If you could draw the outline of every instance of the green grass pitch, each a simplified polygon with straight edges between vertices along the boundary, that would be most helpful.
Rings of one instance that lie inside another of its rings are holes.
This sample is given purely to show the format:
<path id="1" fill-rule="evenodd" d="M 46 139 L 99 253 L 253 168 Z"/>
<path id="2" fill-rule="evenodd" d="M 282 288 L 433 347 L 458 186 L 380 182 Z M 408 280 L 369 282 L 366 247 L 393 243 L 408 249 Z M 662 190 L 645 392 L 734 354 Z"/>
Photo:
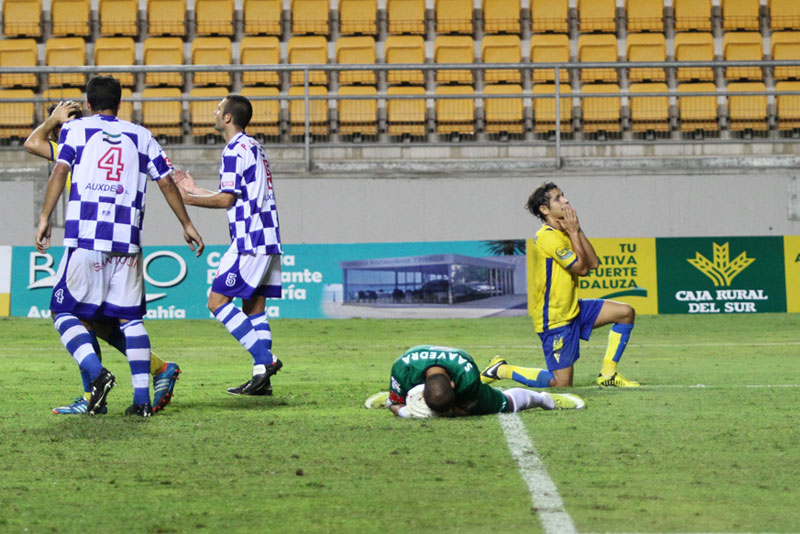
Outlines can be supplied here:
<path id="1" fill-rule="evenodd" d="M 109 414 L 97 417 L 52 415 L 51 409 L 72 399 L 81 389 L 75 362 L 65 353 L 49 320 L 0 319 L 0 371 L 3 405 L 0 411 L 0 532 L 92 532 L 101 527 L 106 532 L 344 532 L 348 533 L 441 532 L 543 532 L 534 503 L 513 459 L 497 417 L 416 421 L 395 419 L 387 411 L 362 408 L 368 394 L 387 389 L 390 365 L 404 349 L 422 342 L 464 347 L 482 367 L 496 353 L 520 365 L 539 366 L 543 360 L 528 318 L 521 317 L 472 320 L 273 320 L 274 350 L 286 364 L 274 380 L 274 397 L 237 398 L 227 395 L 224 388 L 242 383 L 250 372 L 249 355 L 214 321 L 146 321 L 155 352 L 179 363 L 184 371 L 171 406 L 148 421 L 123 416 L 132 396 L 128 367 L 122 356 L 103 344 L 105 364 L 117 375 L 118 386 L 109 394 Z M 596 330 L 577 365 L 575 391 L 588 401 L 584 412 L 527 411 L 519 415 L 578 532 L 800 532 L 800 314 L 744 316 L 640 316 L 619 371 L 645 385 L 639 390 L 601 390 L 594 385 L 609 328 Z"/>

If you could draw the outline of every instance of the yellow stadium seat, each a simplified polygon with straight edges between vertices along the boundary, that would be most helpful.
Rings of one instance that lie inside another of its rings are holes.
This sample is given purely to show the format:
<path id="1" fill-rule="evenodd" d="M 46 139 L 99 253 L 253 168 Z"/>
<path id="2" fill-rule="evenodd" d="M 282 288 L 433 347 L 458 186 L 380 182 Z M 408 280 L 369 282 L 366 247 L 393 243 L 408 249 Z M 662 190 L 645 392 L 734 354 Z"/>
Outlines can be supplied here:
<path id="1" fill-rule="evenodd" d="M 628 32 L 664 32 L 664 27 L 663 11 L 664 7 L 664 0 L 625 0 L 625 6 Z"/>
<path id="2" fill-rule="evenodd" d="M 339 14 L 339 31 L 340 35 L 370 35 L 374 36 L 378 33 L 377 24 L 377 0 L 339 0 L 338 12 Z"/>
<path id="3" fill-rule="evenodd" d="M 435 11 L 436 31 L 440 34 L 454 33 L 463 34 L 473 34 L 473 4 L 472 0 L 435 0 Z"/>
<path id="4" fill-rule="evenodd" d="M 532 28 L 533 33 L 544 32 L 569 33 L 569 4 L 568 0 L 530 0 L 530 9 Z"/>
<path id="5" fill-rule="evenodd" d="M 370 36 L 346 36 L 344 37 L 339 37 L 336 42 L 336 62 L 341 65 L 350 64 L 374 64 L 376 61 L 376 51 L 374 38 Z M 372 85 L 376 85 L 376 75 L 374 70 L 361 70 L 359 71 L 339 71 L 339 85 L 353 85 L 357 84 Z"/>
<path id="6" fill-rule="evenodd" d="M 436 133 L 442 135 L 455 133 L 472 136 L 475 132 L 475 101 L 472 97 L 463 99 L 435 99 Z M 435 93 L 439 95 L 474 95 L 474 89 L 470 86 L 459 86 L 443 86 L 437 87 Z"/>
<path id="7" fill-rule="evenodd" d="M 567 84 L 561 84 L 559 87 L 559 104 L 560 112 L 557 117 L 556 111 L 555 84 L 537 84 L 532 87 L 534 95 L 548 94 L 555 95 L 551 98 L 543 97 L 533 99 L 533 131 L 536 133 L 547 133 L 556 131 L 556 120 L 560 120 L 560 132 L 569 133 L 573 131 L 572 118 L 572 92 L 571 87 Z"/>
<path id="8" fill-rule="evenodd" d="M 800 95 L 779 95 L 776 96 L 776 112 L 778 129 L 782 131 L 800 129 Z M 777 83 L 775 87 L 777 92 L 786 91 L 800 91 L 800 82 L 792 81 L 782 81 Z"/>
<path id="9" fill-rule="evenodd" d="M 565 63 L 570 61 L 570 43 L 569 36 L 565 34 L 532 34 L 530 40 L 530 58 L 535 67 L 535 63 L 556 63 L 560 62 Z M 534 83 L 545 83 L 555 81 L 555 69 L 551 68 L 534 68 L 532 71 L 532 79 Z M 561 82 L 569 82 L 569 72 L 565 67 L 559 70 L 559 77 Z"/>
<path id="10" fill-rule="evenodd" d="M 167 88 L 145 88 L 142 92 L 142 98 L 169 98 L 173 100 L 159 101 L 142 101 L 142 124 L 146 127 L 156 136 L 178 137 L 182 136 L 182 114 L 181 89 L 169 87 Z"/>
<path id="11" fill-rule="evenodd" d="M 387 133 L 391 136 L 400 136 L 404 135 L 417 136 L 426 136 L 426 99 L 387 99 L 386 105 L 387 111 Z M 425 95 L 425 88 L 414 86 L 410 87 L 390 87 L 387 91 L 387 95 Z"/>
<path id="12" fill-rule="evenodd" d="M 51 0 L 52 35 L 57 37 L 62 36 L 76 36 L 87 37 L 91 35 L 91 8 L 89 0 Z"/>
<path id="13" fill-rule="evenodd" d="M 7 37 L 27 37 L 38 38 L 42 36 L 42 0 L 3 0 L 2 5 L 3 27 L 3 34 Z"/>
<path id="14" fill-rule="evenodd" d="M 22 39 L 6 39 L 0 40 L 0 69 L 7 67 L 33 67 L 38 65 L 38 49 L 36 41 L 32 39 L 20 38 Z M 21 73 L 17 74 L 5 73 L 0 73 L 0 87 L 8 88 L 19 87 L 29 87 L 34 88 L 38 87 L 38 79 L 36 74 L 30 73 Z"/>
<path id="15" fill-rule="evenodd" d="M 666 40 L 664 34 L 658 33 L 632 33 L 627 35 L 626 50 L 627 61 L 634 62 L 665 62 L 667 57 L 666 50 Z M 628 78 L 630 82 L 652 81 L 657 82 L 666 81 L 666 73 L 664 68 L 647 67 L 645 68 L 629 68 Z"/>
<path id="16" fill-rule="evenodd" d="M 242 38 L 240 45 L 240 64 L 244 65 L 255 64 L 253 65 L 275 64 L 280 64 L 280 43 L 278 37 L 272 36 L 247 36 Z M 242 84 L 246 86 L 253 85 L 261 85 L 280 86 L 280 77 L 278 71 L 244 71 L 242 74 Z"/>
<path id="17" fill-rule="evenodd" d="M 521 29 L 520 20 L 520 4 L 519 0 L 482 0 L 482 8 L 485 34 L 506 33 L 519 34 Z"/>
<path id="18" fill-rule="evenodd" d="M 133 39 L 129 37 L 102 37 L 95 40 L 94 55 L 94 63 L 98 66 L 106 66 L 110 65 L 121 66 L 131 66 L 136 64 L 135 57 L 135 47 Z M 135 77 L 133 73 L 129 72 L 117 72 L 115 73 L 107 73 L 117 78 L 123 87 L 133 87 L 135 84 Z"/>
<path id="19" fill-rule="evenodd" d="M 470 64 L 474 63 L 474 43 L 472 37 L 468 36 L 460 36 L 451 35 L 447 36 L 438 36 L 435 41 L 434 46 L 434 63 L 449 63 L 453 64 L 458 63 Z M 466 84 L 471 85 L 475 79 L 471 70 L 438 70 L 436 73 L 436 82 L 442 84 L 451 83 Z"/>
<path id="20" fill-rule="evenodd" d="M 0 102 L 0 137 L 5 138 L 25 138 L 29 135 L 33 128 L 35 120 L 35 110 L 33 101 L 34 95 L 32 89 L 0 89 L 0 99 L 11 99 L 24 98 L 28 101 L 20 102 Z"/>
<path id="21" fill-rule="evenodd" d="M 756 32 L 726 32 L 723 37 L 723 58 L 727 61 L 759 61 L 763 59 L 763 41 L 760 33 Z M 760 67 L 727 67 L 725 70 L 725 78 L 728 80 L 763 80 L 763 75 Z"/>
<path id="22" fill-rule="evenodd" d="M 425 35 L 425 0 L 386 0 L 387 4 L 386 8 L 388 20 L 388 33 L 393 35 L 406 34 L 412 34 Z"/>
<path id="23" fill-rule="evenodd" d="M 288 63 L 298 65 L 328 64 L 328 43 L 324 36 L 295 36 L 290 38 L 288 45 Z M 328 81 L 328 76 L 326 72 L 317 70 L 318 71 L 309 71 L 309 84 L 316 85 L 327 85 Z M 303 71 L 293 71 L 290 75 L 290 85 L 303 85 L 305 80 Z"/>
<path id="24" fill-rule="evenodd" d="M 736 30 L 741 30 L 758 31 L 760 26 L 759 19 L 759 12 L 760 4 L 759 0 L 721 0 L 722 29 L 725 31 Z"/>
<path id="25" fill-rule="evenodd" d="M 243 30 L 245 35 L 275 35 L 280 36 L 282 31 L 281 21 L 282 21 L 283 4 L 282 0 L 244 0 L 242 9 L 244 26 Z"/>
<path id="26" fill-rule="evenodd" d="M 151 66 L 162 65 L 184 65 L 184 49 L 182 40 L 177 37 L 149 37 L 144 41 L 143 56 L 143 64 Z M 145 84 L 148 86 L 156 86 L 163 85 L 183 87 L 183 75 L 179 72 L 145 72 Z"/>
<path id="27" fill-rule="evenodd" d="M 198 37 L 193 40 L 192 45 L 191 63 L 194 65 L 215 65 L 219 66 L 230 65 L 232 61 L 232 49 L 231 40 L 226 37 Z M 194 72 L 193 82 L 195 86 L 204 86 L 208 85 L 227 86 L 231 86 L 231 77 L 230 73 L 222 68 L 215 71 L 205 72 Z"/>
<path id="28" fill-rule="evenodd" d="M 339 96 L 364 96 L 370 98 L 358 99 L 345 99 L 337 101 L 338 119 L 338 133 L 342 135 L 358 135 L 377 136 L 378 130 L 377 115 L 378 111 L 377 100 L 377 91 L 375 87 L 365 86 L 346 86 L 339 89 Z"/>
<path id="29" fill-rule="evenodd" d="M 195 0 L 195 10 L 196 34 L 200 36 L 208 36 L 215 35 L 232 37 L 234 34 L 234 0 Z"/>
<path id="30" fill-rule="evenodd" d="M 614 96 L 604 96 L 602 97 L 585 97 L 581 99 L 583 130 L 586 133 L 606 132 L 611 133 L 621 132 L 621 98 Z M 620 93 L 620 87 L 615 84 L 584 84 L 581 89 L 581 94 L 612 93 Z"/>
<path id="31" fill-rule="evenodd" d="M 483 102 L 485 126 L 485 134 L 513 134 L 518 135 L 524 133 L 523 108 L 523 98 L 486 98 Z M 505 95 L 511 95 L 522 94 L 522 86 L 514 84 L 508 85 L 493 84 L 484 86 L 484 94 Z"/>
<path id="32" fill-rule="evenodd" d="M 770 51 L 773 60 L 800 60 L 800 32 L 773 32 L 771 38 L 771 44 Z M 775 66 L 773 75 L 776 80 L 781 80 L 796 79 L 800 78 L 800 66 Z"/>
<path id="33" fill-rule="evenodd" d="M 82 37 L 62 37 L 48 39 L 46 43 L 45 54 L 45 64 L 48 66 L 57 66 L 61 67 L 70 66 L 84 66 L 86 63 L 86 58 L 85 43 Z M 48 75 L 50 87 L 69 86 L 78 86 L 83 87 L 86 82 L 85 74 L 79 73 L 52 73 Z"/>
<path id="34" fill-rule="evenodd" d="M 309 131 L 311 135 L 325 136 L 329 134 L 329 109 L 327 100 L 309 100 Z M 303 136 L 305 131 L 305 99 L 289 100 L 289 111 L 290 135 L 295 136 Z M 323 86 L 309 86 L 309 96 L 322 96 L 328 94 L 327 88 Z M 289 90 L 289 96 L 304 96 L 304 87 L 291 87 Z"/>
<path id="35" fill-rule="evenodd" d="M 186 0 L 148 0 L 147 5 L 148 34 L 154 36 L 182 36 L 186 35 Z"/>
<path id="36" fill-rule="evenodd" d="M 688 31 L 692 30 L 701 31 L 712 31 L 711 19 L 712 9 L 712 0 L 673 0 L 673 8 L 675 23 L 675 31 Z"/>
<path id="37" fill-rule="evenodd" d="M 714 39 L 711 33 L 691 33 L 679 33 L 675 35 L 674 42 L 674 53 L 676 61 L 714 61 Z M 714 81 L 714 76 L 713 71 L 711 67 L 679 67 L 677 70 L 677 81 Z"/>
<path id="38" fill-rule="evenodd" d="M 615 0 L 578 0 L 579 27 L 581 32 L 616 32 L 616 5 Z"/>
<path id="39" fill-rule="evenodd" d="M 707 96 L 678 96 L 677 105 L 681 131 L 685 132 L 698 131 L 719 131 L 717 95 Z M 680 83 L 678 87 L 678 93 L 689 93 L 716 92 L 716 86 L 712 83 Z"/>
<path id="40" fill-rule="evenodd" d="M 122 120 L 133 122 L 133 110 L 132 93 L 131 89 L 127 88 L 122 88 L 120 108 L 119 108 L 117 116 Z"/>
<path id="41" fill-rule="evenodd" d="M 742 131 L 746 130 L 759 131 L 766 131 L 768 127 L 768 104 L 766 95 L 728 95 L 727 100 L 729 123 L 729 130 L 734 131 Z M 765 91 L 767 86 L 761 82 L 738 82 L 729 83 L 727 89 L 729 93 Z"/>
<path id="42" fill-rule="evenodd" d="M 520 38 L 516 35 L 487 35 L 482 39 L 481 46 L 481 58 L 483 63 L 521 63 L 522 59 Z M 487 69 L 484 73 L 484 81 L 487 83 L 512 83 L 517 84 L 521 83 L 521 74 L 519 70 L 513 69 Z"/>
<path id="43" fill-rule="evenodd" d="M 391 35 L 386 38 L 384 46 L 385 63 L 390 64 L 421 64 L 425 62 L 425 45 L 423 37 L 419 36 L 407 36 Z M 424 85 L 425 78 L 422 70 L 391 70 L 387 72 L 387 83 L 391 85 L 407 83 L 413 85 Z"/>
<path id="44" fill-rule="evenodd" d="M 220 135 L 214 128 L 215 120 L 215 113 L 220 101 L 228 95 L 228 89 L 219 87 L 201 87 L 192 89 L 189 94 L 190 98 L 209 98 L 213 97 L 213 100 L 190 100 L 189 105 L 189 110 L 191 130 L 191 135 L 195 137 L 202 137 L 208 135 Z"/>
<path id="45" fill-rule="evenodd" d="M 629 90 L 632 95 L 630 99 L 630 107 L 632 128 L 633 132 L 645 132 L 649 131 L 660 132 L 666 132 L 670 131 L 669 104 L 669 96 L 633 96 L 633 94 L 660 93 L 668 92 L 667 83 L 634 83 L 629 86 Z"/>
<path id="46" fill-rule="evenodd" d="M 138 26 L 139 4 L 138 0 L 100 0 L 98 9 L 99 15 L 100 28 L 99 32 L 101 36 L 124 36 L 137 37 L 139 32 Z"/>
<path id="47" fill-rule="evenodd" d="M 330 33 L 329 24 L 330 0 L 291 0 L 292 33 L 298 35 L 322 35 L 326 36 Z"/>
<path id="48" fill-rule="evenodd" d="M 616 62 L 618 59 L 618 52 L 616 35 L 611 34 L 585 34 L 578 37 L 578 61 L 583 62 Z M 581 69 L 580 78 L 582 82 L 617 82 L 617 70 L 613 68 L 585 68 Z"/>
<path id="49" fill-rule="evenodd" d="M 279 89 L 274 87 L 243 87 L 240 94 L 250 99 L 253 110 L 253 114 L 250 122 L 247 128 L 247 132 L 252 135 L 276 136 L 280 136 L 280 125 L 281 105 L 279 100 L 257 100 L 256 97 L 278 97 L 280 93 Z"/>
<path id="50" fill-rule="evenodd" d="M 768 4 L 770 15 L 770 29 L 775 30 L 800 30 L 800 3 L 795 0 L 768 0 Z"/>
<path id="51" fill-rule="evenodd" d="M 46 90 L 42 93 L 42 97 L 45 99 L 41 104 L 40 112 L 41 116 L 47 118 L 50 114 L 50 107 L 55 105 L 64 100 L 72 100 L 83 104 L 84 100 L 85 100 L 81 89 L 74 87 L 64 87 Z"/>

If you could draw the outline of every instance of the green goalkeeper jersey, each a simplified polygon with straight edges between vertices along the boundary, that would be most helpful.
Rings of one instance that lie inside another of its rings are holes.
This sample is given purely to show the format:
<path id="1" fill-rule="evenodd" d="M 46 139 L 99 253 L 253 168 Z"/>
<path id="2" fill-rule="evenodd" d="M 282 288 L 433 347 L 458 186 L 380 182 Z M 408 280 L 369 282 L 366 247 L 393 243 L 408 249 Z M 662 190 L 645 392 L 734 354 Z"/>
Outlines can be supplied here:
<path id="1" fill-rule="evenodd" d="M 391 402 L 397 404 L 405 404 L 406 393 L 415 386 L 425 382 L 424 374 L 427 369 L 433 366 L 445 368 L 455 384 L 456 404 L 461 405 L 477 396 L 481 385 L 480 372 L 471 356 L 465 351 L 457 348 L 429 345 L 419 345 L 408 350 L 394 362 L 391 372 L 390 395 Z"/>

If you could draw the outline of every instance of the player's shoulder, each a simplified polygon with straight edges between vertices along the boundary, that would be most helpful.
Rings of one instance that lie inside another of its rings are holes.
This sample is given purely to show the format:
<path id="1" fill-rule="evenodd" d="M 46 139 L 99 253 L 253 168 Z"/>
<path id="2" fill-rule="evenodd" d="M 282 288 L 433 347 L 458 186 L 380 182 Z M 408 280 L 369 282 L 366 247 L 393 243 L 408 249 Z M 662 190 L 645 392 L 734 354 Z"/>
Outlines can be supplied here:
<path id="1" fill-rule="evenodd" d="M 559 230 L 549 225 L 545 224 L 536 233 L 534 239 L 534 244 L 541 246 L 546 246 L 547 244 L 560 243 L 567 239 L 565 234 Z"/>

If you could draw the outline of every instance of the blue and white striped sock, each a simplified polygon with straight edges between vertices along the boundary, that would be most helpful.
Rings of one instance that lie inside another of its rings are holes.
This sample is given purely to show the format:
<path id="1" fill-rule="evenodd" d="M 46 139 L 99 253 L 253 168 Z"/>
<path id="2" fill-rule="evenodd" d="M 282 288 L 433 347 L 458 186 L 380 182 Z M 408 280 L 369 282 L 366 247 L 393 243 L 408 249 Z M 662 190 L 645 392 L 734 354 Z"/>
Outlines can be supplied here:
<path id="1" fill-rule="evenodd" d="M 59 313 L 54 320 L 54 325 L 60 334 L 61 340 L 65 347 L 77 362 L 82 372 L 85 371 L 88 376 L 89 382 L 95 380 L 100 374 L 102 370 L 102 365 L 94 348 L 92 342 L 92 337 L 89 332 L 75 315 L 68 313 Z"/>
<path id="2" fill-rule="evenodd" d="M 261 365 L 269 365 L 271 362 L 271 356 L 269 352 L 261 341 L 259 333 L 255 330 L 249 318 L 231 302 L 217 309 L 214 314 L 216 319 L 224 325 L 227 329 L 253 357 L 254 366 Z"/>
<path id="3" fill-rule="evenodd" d="M 126 355 L 128 359 L 132 377 L 132 383 L 134 390 L 134 404 L 144 404 L 150 402 L 149 388 L 150 384 L 150 342 L 148 334 L 141 320 L 133 320 L 121 325 L 122 332 L 125 337 L 126 347 Z"/>
<path id="4" fill-rule="evenodd" d="M 268 320 L 265 313 L 260 313 L 262 314 L 253 315 L 248 318 L 258 334 L 261 342 L 264 346 L 270 357 L 270 361 L 267 365 L 274 363 L 275 358 L 271 351 L 272 343 L 272 338 L 271 331 Z"/>

